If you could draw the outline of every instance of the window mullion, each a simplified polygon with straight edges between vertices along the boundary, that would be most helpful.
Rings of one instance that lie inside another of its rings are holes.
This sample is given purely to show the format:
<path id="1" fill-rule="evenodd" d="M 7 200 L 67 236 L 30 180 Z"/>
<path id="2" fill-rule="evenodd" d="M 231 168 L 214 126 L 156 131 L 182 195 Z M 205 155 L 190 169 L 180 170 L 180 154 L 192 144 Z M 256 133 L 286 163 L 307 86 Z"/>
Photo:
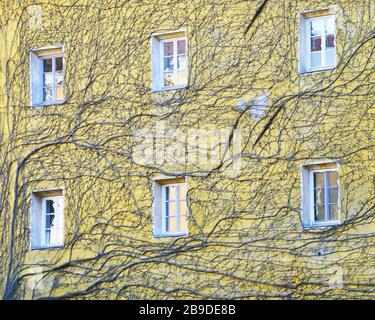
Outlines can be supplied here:
<path id="1" fill-rule="evenodd" d="M 306 30 L 306 38 L 307 44 L 306 44 L 308 49 L 307 52 L 307 58 L 306 56 L 308 63 L 308 69 L 311 70 L 311 36 L 311 25 L 310 20 L 306 20 L 306 25 L 307 23 Z"/>
<path id="2" fill-rule="evenodd" d="M 162 188 L 162 212 L 161 216 L 162 220 L 162 233 L 165 233 L 166 231 L 166 205 L 167 207 L 166 198 L 166 189 L 164 185 Z"/>
<path id="3" fill-rule="evenodd" d="M 52 82 L 53 80 L 52 87 L 52 101 L 55 101 L 56 93 L 56 79 L 55 75 L 56 71 L 56 61 L 55 57 L 52 57 Z"/>
<path id="4" fill-rule="evenodd" d="M 326 47 L 325 38 L 326 22 L 326 18 L 322 18 L 322 33 L 321 37 L 322 47 L 322 66 L 325 67 L 326 65 L 325 60 Z"/>
<path id="5" fill-rule="evenodd" d="M 176 87 L 177 83 L 177 40 L 175 40 L 173 41 L 174 45 L 174 59 L 173 57 L 174 61 L 174 84 Z"/>
<path id="6" fill-rule="evenodd" d="M 46 217 L 46 203 L 44 198 L 42 201 L 42 222 L 41 235 L 42 243 L 40 244 L 46 244 L 45 231 L 46 227 L 45 223 Z"/>
<path id="7" fill-rule="evenodd" d="M 325 217 L 326 221 L 328 221 L 330 220 L 329 211 L 329 187 L 328 183 L 329 171 L 325 171 L 324 174 L 325 192 Z"/>
<path id="8" fill-rule="evenodd" d="M 176 202 L 176 231 L 177 233 L 180 229 L 180 225 L 179 220 L 180 216 L 179 207 L 179 187 L 180 186 L 176 185 L 175 192 L 176 192 L 175 196 Z"/>

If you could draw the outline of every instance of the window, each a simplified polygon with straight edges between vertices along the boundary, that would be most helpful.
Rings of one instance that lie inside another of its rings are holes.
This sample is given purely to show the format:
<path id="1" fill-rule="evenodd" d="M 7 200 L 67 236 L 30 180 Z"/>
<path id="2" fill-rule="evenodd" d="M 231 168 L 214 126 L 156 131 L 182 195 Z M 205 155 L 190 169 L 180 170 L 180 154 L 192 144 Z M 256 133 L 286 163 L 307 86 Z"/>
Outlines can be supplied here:
<path id="1" fill-rule="evenodd" d="M 302 198 L 303 206 L 303 218 L 304 224 L 312 226 L 317 225 L 326 225 L 339 223 L 339 178 L 336 164 L 332 163 L 327 163 L 325 164 L 307 165 L 302 167 L 303 199 Z"/>
<path id="2" fill-rule="evenodd" d="M 48 191 L 33 192 L 31 199 L 31 246 L 33 249 L 37 248 L 54 247 L 63 245 L 64 223 L 64 198 L 62 195 L 62 190 L 52 190 Z"/>
<path id="3" fill-rule="evenodd" d="M 176 178 L 174 179 L 163 179 L 154 182 L 154 235 L 158 237 L 167 236 L 178 236 L 187 235 L 188 230 L 187 221 L 187 201 L 186 199 L 187 195 L 185 179 L 183 178 Z"/>
<path id="4" fill-rule="evenodd" d="M 60 103 L 64 101 L 64 61 L 62 52 L 62 48 L 57 48 L 53 49 L 43 49 L 35 50 L 30 53 L 31 79 L 31 102 L 33 106 Z"/>
<path id="5" fill-rule="evenodd" d="M 335 27 L 335 15 L 316 16 L 310 13 L 305 19 L 306 15 L 302 16 L 301 21 L 300 49 L 301 51 L 301 71 L 304 72 L 334 68 L 336 64 L 336 47 L 335 40 L 336 36 Z"/>
<path id="6" fill-rule="evenodd" d="M 152 38 L 152 65 L 153 69 L 152 82 L 153 90 L 164 90 L 181 88 L 186 87 L 188 80 L 187 39 L 185 32 L 175 32 L 164 34 L 154 35 Z"/>

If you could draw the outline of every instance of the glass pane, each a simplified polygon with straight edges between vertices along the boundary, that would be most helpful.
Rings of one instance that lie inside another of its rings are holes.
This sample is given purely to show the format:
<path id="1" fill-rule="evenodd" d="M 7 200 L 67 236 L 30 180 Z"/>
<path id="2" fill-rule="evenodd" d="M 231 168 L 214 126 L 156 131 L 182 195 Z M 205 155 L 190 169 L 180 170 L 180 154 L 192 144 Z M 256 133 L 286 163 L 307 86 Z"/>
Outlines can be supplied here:
<path id="1" fill-rule="evenodd" d="M 182 215 L 186 215 L 186 210 L 187 210 L 186 206 L 186 202 L 184 199 L 183 201 L 179 201 L 179 214 Z"/>
<path id="2" fill-rule="evenodd" d="M 324 188 L 325 184 L 324 179 L 324 172 L 316 172 L 318 173 L 314 173 L 314 188 Z"/>
<path id="3" fill-rule="evenodd" d="M 56 57 L 56 71 L 62 71 L 63 69 L 63 61 L 62 57 L 58 57 L 57 59 Z"/>
<path id="4" fill-rule="evenodd" d="M 319 206 L 315 206 L 315 221 L 324 221 L 325 219 L 325 207 L 322 205 L 317 205 Z"/>
<path id="5" fill-rule="evenodd" d="M 325 37 L 326 41 L 326 49 L 334 48 L 335 46 L 335 42 L 334 44 L 335 38 L 335 36 L 333 35 L 328 35 Z"/>
<path id="6" fill-rule="evenodd" d="M 176 216 L 176 202 L 169 202 L 169 217 L 174 216 Z"/>
<path id="7" fill-rule="evenodd" d="M 56 72 L 55 75 L 56 85 L 62 85 L 63 83 L 63 74 L 60 70 L 59 72 Z"/>
<path id="8" fill-rule="evenodd" d="M 46 213 L 55 213 L 54 202 L 53 200 L 47 200 L 46 203 Z"/>
<path id="9" fill-rule="evenodd" d="M 64 87 L 60 86 L 56 88 L 56 96 L 55 100 L 58 101 L 64 100 L 63 99 L 63 88 Z"/>
<path id="10" fill-rule="evenodd" d="M 177 74 L 177 85 L 186 85 L 187 83 L 187 76 L 188 74 L 186 69 L 184 70 L 178 71 Z"/>
<path id="11" fill-rule="evenodd" d="M 169 187 L 165 187 L 165 200 L 168 201 L 169 201 Z"/>
<path id="12" fill-rule="evenodd" d="M 176 232 L 176 218 L 174 217 L 170 217 L 168 222 L 168 228 L 166 228 L 166 231 L 169 232 Z"/>
<path id="13" fill-rule="evenodd" d="M 311 39 L 311 52 L 321 51 L 321 37 L 314 37 L 312 38 Z"/>
<path id="14" fill-rule="evenodd" d="M 52 73 L 44 73 L 43 76 L 43 85 L 45 86 L 54 84 L 53 83 L 53 77 Z"/>
<path id="15" fill-rule="evenodd" d="M 173 55 L 174 51 L 174 43 L 172 42 L 165 42 L 164 45 L 164 56 L 169 56 Z"/>
<path id="16" fill-rule="evenodd" d="M 179 195 L 179 200 L 182 201 L 180 200 L 185 200 L 186 198 L 186 188 L 185 184 L 180 184 L 179 187 L 179 191 L 178 189 Z"/>
<path id="17" fill-rule="evenodd" d="M 321 67 L 321 52 L 316 52 L 311 54 L 311 68 L 314 68 Z"/>
<path id="18" fill-rule="evenodd" d="M 177 68 L 180 69 L 186 69 L 187 67 L 187 59 L 186 55 L 181 55 L 183 56 L 178 56 L 177 61 L 178 63 Z"/>
<path id="19" fill-rule="evenodd" d="M 174 68 L 174 61 L 173 57 L 168 57 L 170 58 L 164 58 L 164 71 L 167 72 L 173 72 Z"/>
<path id="20" fill-rule="evenodd" d="M 334 204 L 333 205 L 329 205 L 329 208 L 330 220 L 338 220 L 338 206 Z"/>
<path id="21" fill-rule="evenodd" d="M 328 186 L 331 187 L 336 187 L 337 185 L 337 179 L 338 177 L 337 172 L 331 171 L 327 173 L 328 175 Z"/>
<path id="22" fill-rule="evenodd" d="M 180 54 L 185 54 L 186 52 L 186 40 L 179 40 L 177 44 L 177 49 L 178 49 L 177 53 Z"/>
<path id="23" fill-rule="evenodd" d="M 47 59 L 43 60 L 43 71 L 46 72 L 52 72 L 52 59 Z"/>
<path id="24" fill-rule="evenodd" d="M 325 62 L 326 66 L 334 66 L 335 64 L 335 50 L 329 50 L 325 52 Z"/>
<path id="25" fill-rule="evenodd" d="M 173 77 L 174 78 L 172 73 L 165 73 L 164 76 L 164 86 L 167 87 L 173 86 L 175 85 L 174 81 Z"/>
<path id="26" fill-rule="evenodd" d="M 44 102 L 48 101 L 52 101 L 53 100 L 52 97 L 52 86 L 48 86 L 48 87 L 43 88 L 43 100 Z"/>
<path id="27" fill-rule="evenodd" d="M 314 204 L 320 205 L 324 205 L 325 201 L 325 190 L 323 189 L 316 189 L 315 192 L 314 200 Z"/>
<path id="28" fill-rule="evenodd" d="M 333 16 L 331 17 L 326 18 L 325 27 L 325 34 L 334 34 L 335 32 L 335 24 Z"/>
<path id="29" fill-rule="evenodd" d="M 168 186 L 169 192 L 169 200 L 173 201 L 174 200 L 175 200 L 176 191 L 176 187 L 174 186 L 170 186 L 169 188 Z"/>
<path id="30" fill-rule="evenodd" d="M 46 229 L 49 229 L 53 227 L 54 226 L 53 222 L 54 224 L 55 215 L 47 215 L 45 216 L 46 218 Z"/>
<path id="31" fill-rule="evenodd" d="M 310 28 L 311 34 L 309 35 L 314 36 L 320 35 L 323 33 L 321 32 L 322 26 L 322 20 L 320 19 L 316 20 L 311 20 L 310 23 Z"/>
<path id="32" fill-rule="evenodd" d="M 338 188 L 330 188 L 329 191 L 329 203 L 337 203 L 338 201 Z"/>
<path id="33" fill-rule="evenodd" d="M 187 225 L 186 216 L 184 215 L 182 216 L 180 216 L 179 223 L 179 227 L 180 225 L 179 230 L 181 232 L 186 232 L 187 230 Z"/>
<path id="34" fill-rule="evenodd" d="M 50 232 L 51 231 L 47 230 L 45 232 L 45 243 L 48 244 L 51 242 Z"/>

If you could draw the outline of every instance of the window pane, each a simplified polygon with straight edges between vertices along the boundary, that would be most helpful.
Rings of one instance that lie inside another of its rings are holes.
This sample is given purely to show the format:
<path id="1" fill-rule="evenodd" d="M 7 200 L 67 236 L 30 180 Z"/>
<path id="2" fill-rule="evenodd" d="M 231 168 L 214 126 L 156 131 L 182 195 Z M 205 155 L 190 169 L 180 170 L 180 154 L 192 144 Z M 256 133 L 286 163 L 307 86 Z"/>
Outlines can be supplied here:
<path id="1" fill-rule="evenodd" d="M 314 68 L 321 67 L 321 52 L 316 52 L 311 54 L 311 68 Z"/>
<path id="2" fill-rule="evenodd" d="M 311 39 L 311 52 L 321 51 L 321 37 L 314 37 L 312 38 Z"/>
<path id="3" fill-rule="evenodd" d="M 317 205 L 319 206 L 315 206 L 315 221 L 324 221 L 325 219 L 325 209 L 324 205 Z"/>
<path id="4" fill-rule="evenodd" d="M 324 205 L 325 201 L 325 189 L 316 189 L 315 191 L 314 204 L 320 205 Z"/>
<path id="5" fill-rule="evenodd" d="M 58 86 L 63 84 L 63 74 L 60 70 L 58 73 L 57 71 L 55 75 L 56 85 L 58 85 Z"/>
<path id="6" fill-rule="evenodd" d="M 164 56 L 169 56 L 173 55 L 174 51 L 174 43 L 172 42 L 165 42 L 164 45 Z"/>
<path id="7" fill-rule="evenodd" d="M 337 176 L 338 176 L 337 172 L 333 171 L 329 171 L 331 172 L 328 172 L 328 186 L 331 187 L 336 187 L 337 185 Z"/>
<path id="8" fill-rule="evenodd" d="M 169 202 L 169 217 L 176 216 L 176 202 Z"/>
<path id="9" fill-rule="evenodd" d="M 186 200 L 181 200 L 183 201 L 179 201 L 179 214 L 181 215 L 185 215 L 186 213 L 187 208 L 185 207 L 187 207 L 186 202 Z"/>
<path id="10" fill-rule="evenodd" d="M 63 69 L 63 61 L 62 57 L 58 57 L 57 59 L 56 57 L 56 71 L 62 71 Z"/>
<path id="11" fill-rule="evenodd" d="M 48 244 L 51 242 L 50 232 L 51 231 L 47 230 L 45 232 L 45 243 Z"/>
<path id="12" fill-rule="evenodd" d="M 186 85 L 187 83 L 187 71 L 186 69 L 184 70 L 178 71 L 177 74 L 177 85 Z"/>
<path id="13" fill-rule="evenodd" d="M 334 66 L 335 64 L 335 50 L 329 50 L 325 52 L 325 62 L 326 66 Z"/>
<path id="14" fill-rule="evenodd" d="M 169 200 L 173 201 L 174 200 L 175 200 L 176 191 L 176 187 L 174 186 L 170 186 L 169 188 L 168 186 L 169 192 Z"/>
<path id="15" fill-rule="evenodd" d="M 186 55 L 181 55 L 183 56 L 178 56 L 177 60 L 178 64 L 177 68 L 180 69 L 186 69 L 187 67 L 187 59 Z"/>
<path id="16" fill-rule="evenodd" d="M 186 199 L 186 188 L 185 184 L 179 184 L 179 200 L 182 201 Z"/>
<path id="17" fill-rule="evenodd" d="M 338 220 L 338 206 L 335 204 L 331 205 L 329 205 L 329 208 L 330 220 Z"/>
<path id="18" fill-rule="evenodd" d="M 179 223 L 180 227 L 179 231 L 182 232 L 186 232 L 187 230 L 187 225 L 186 216 L 184 215 L 180 215 Z"/>
<path id="19" fill-rule="evenodd" d="M 60 86 L 56 88 L 56 95 L 55 99 L 56 101 L 60 101 L 63 100 L 63 88 L 64 87 Z"/>
<path id="20" fill-rule="evenodd" d="M 311 34 L 309 35 L 314 36 L 320 35 L 323 33 L 321 32 L 322 26 L 322 20 L 320 19 L 316 20 L 310 20 L 310 30 Z"/>
<path id="21" fill-rule="evenodd" d="M 43 88 L 43 101 L 45 102 L 52 101 L 52 87 L 51 86 Z"/>
<path id="22" fill-rule="evenodd" d="M 174 86 L 175 84 L 174 85 L 174 81 L 173 77 L 174 78 L 172 73 L 165 73 L 164 76 L 164 86 L 167 87 Z"/>
<path id="23" fill-rule="evenodd" d="M 45 86 L 54 84 L 53 83 L 53 77 L 52 73 L 44 73 L 43 76 L 43 85 Z"/>
<path id="24" fill-rule="evenodd" d="M 337 203 L 338 201 L 338 188 L 330 188 L 329 191 L 329 203 Z"/>
<path id="25" fill-rule="evenodd" d="M 186 40 L 179 40 L 177 44 L 178 52 L 176 53 L 181 54 L 185 54 L 186 52 Z"/>
<path id="26" fill-rule="evenodd" d="M 326 18 L 325 29 L 325 34 L 334 34 L 335 32 L 335 24 L 334 17 L 328 17 L 330 18 Z"/>
<path id="27" fill-rule="evenodd" d="M 164 58 L 164 71 L 167 72 L 173 72 L 174 68 L 174 61 L 173 57 L 168 57 L 170 58 Z"/>
<path id="28" fill-rule="evenodd" d="M 47 200 L 46 203 L 46 213 L 55 213 L 54 202 L 53 200 Z"/>
<path id="29" fill-rule="evenodd" d="M 166 201 L 169 201 L 169 187 L 165 187 L 165 197 Z"/>
<path id="30" fill-rule="evenodd" d="M 324 188 L 325 184 L 324 179 L 324 172 L 316 172 L 318 173 L 314 173 L 314 188 Z"/>
<path id="31" fill-rule="evenodd" d="M 46 217 L 46 222 L 45 220 L 46 228 L 47 229 L 49 229 L 53 227 L 54 226 L 53 222 L 54 224 L 55 215 L 48 215 L 44 216 Z"/>
<path id="32" fill-rule="evenodd" d="M 335 36 L 333 35 L 328 35 L 325 37 L 326 41 L 326 49 L 334 48 L 335 46 L 334 42 L 335 38 Z"/>
<path id="33" fill-rule="evenodd" d="M 176 232 L 176 218 L 174 217 L 170 217 L 168 222 L 168 228 L 166 228 L 166 231 L 169 232 Z"/>
<path id="34" fill-rule="evenodd" d="M 43 71 L 46 72 L 52 72 L 52 59 L 47 59 L 43 60 Z"/>

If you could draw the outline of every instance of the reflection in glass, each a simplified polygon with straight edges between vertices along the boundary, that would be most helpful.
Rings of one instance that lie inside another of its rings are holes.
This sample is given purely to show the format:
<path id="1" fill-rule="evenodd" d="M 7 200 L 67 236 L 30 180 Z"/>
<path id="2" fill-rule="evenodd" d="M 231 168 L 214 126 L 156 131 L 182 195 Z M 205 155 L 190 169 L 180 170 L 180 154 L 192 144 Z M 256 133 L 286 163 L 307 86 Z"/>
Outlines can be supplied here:
<path id="1" fill-rule="evenodd" d="M 317 51 L 321 51 L 321 37 L 314 37 L 312 38 L 311 39 L 311 51 L 313 52 Z"/>

